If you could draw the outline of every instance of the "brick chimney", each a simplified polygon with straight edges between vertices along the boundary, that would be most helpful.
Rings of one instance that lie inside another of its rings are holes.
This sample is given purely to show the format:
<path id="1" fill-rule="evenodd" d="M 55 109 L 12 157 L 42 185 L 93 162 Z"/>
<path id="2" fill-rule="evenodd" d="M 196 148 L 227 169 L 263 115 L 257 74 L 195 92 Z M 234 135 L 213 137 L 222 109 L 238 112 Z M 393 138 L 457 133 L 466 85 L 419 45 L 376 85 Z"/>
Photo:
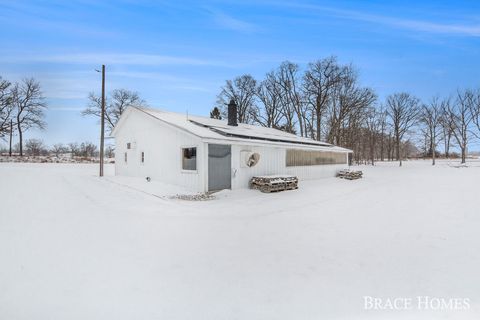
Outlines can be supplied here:
<path id="1" fill-rule="evenodd" d="M 233 99 L 231 99 L 229 104 L 228 105 L 228 125 L 233 126 L 238 126 L 237 117 L 237 106 Z"/>

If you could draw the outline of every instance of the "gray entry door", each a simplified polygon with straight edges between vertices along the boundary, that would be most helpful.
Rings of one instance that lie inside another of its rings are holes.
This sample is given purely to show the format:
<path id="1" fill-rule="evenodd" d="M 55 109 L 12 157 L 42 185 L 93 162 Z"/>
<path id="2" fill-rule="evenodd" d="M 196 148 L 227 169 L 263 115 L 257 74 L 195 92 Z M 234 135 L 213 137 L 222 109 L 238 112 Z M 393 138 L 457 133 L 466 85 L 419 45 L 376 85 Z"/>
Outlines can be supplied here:
<path id="1" fill-rule="evenodd" d="M 231 188 L 231 145 L 208 144 L 208 187 L 209 191 L 214 191 Z"/>

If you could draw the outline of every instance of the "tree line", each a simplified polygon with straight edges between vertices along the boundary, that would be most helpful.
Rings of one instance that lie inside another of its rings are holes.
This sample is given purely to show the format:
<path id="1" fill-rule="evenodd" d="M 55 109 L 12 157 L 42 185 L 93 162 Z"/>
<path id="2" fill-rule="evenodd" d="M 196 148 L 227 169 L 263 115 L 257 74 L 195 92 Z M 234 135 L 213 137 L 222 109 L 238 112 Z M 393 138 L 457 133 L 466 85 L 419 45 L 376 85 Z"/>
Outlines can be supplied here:
<path id="1" fill-rule="evenodd" d="M 480 89 L 458 90 L 454 96 L 434 97 L 429 101 L 423 102 L 412 94 L 404 92 L 392 93 L 381 102 L 374 89 L 361 85 L 357 69 L 351 64 L 340 64 L 336 57 L 329 57 L 309 63 L 303 71 L 298 64 L 288 61 L 283 62 L 259 81 L 250 75 L 245 74 L 226 81 L 217 97 L 216 105 L 210 113 L 210 117 L 219 119 L 226 116 L 226 106 L 231 99 L 237 104 L 239 122 L 274 128 L 298 135 L 352 149 L 357 162 L 369 162 L 373 164 L 377 160 L 398 160 L 401 165 L 404 158 L 418 152 L 418 144 L 424 155 L 432 157 L 433 165 L 441 143 L 446 157 L 450 156 L 452 147 L 458 147 L 461 155 L 461 163 L 465 162 L 469 143 L 475 138 L 480 138 Z"/>
<path id="2" fill-rule="evenodd" d="M 33 157 L 44 156 L 54 156 L 58 158 L 67 155 L 71 158 L 89 158 L 98 157 L 99 153 L 99 150 L 96 144 L 88 141 L 79 143 L 77 142 L 73 142 L 65 144 L 63 143 L 57 143 L 50 146 L 46 145 L 41 139 L 31 138 L 24 141 L 24 155 Z M 105 149 L 105 157 L 110 158 L 114 158 L 114 147 L 111 145 L 107 145 Z M 20 147 L 18 142 L 12 148 L 12 152 L 20 154 Z M 5 149 L 0 149 L 0 154 L 8 154 L 10 150 L 3 148 Z"/>

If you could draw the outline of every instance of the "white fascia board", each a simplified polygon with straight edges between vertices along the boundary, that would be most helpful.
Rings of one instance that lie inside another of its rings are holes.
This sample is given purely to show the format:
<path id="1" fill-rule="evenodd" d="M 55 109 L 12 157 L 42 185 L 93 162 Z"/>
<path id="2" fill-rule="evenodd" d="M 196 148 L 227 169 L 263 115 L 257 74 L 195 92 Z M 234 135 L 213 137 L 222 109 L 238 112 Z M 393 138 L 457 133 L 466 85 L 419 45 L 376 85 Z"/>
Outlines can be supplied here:
<path id="1" fill-rule="evenodd" d="M 280 147 L 292 149 L 318 150 L 325 151 L 340 152 L 345 153 L 349 153 L 353 152 L 352 150 L 340 147 L 335 146 L 331 147 L 320 146 L 289 143 L 269 141 L 260 141 L 253 139 L 242 139 L 234 138 L 222 139 L 204 138 L 203 141 L 208 143 L 217 144 L 245 145 L 257 146 L 264 147 Z"/>

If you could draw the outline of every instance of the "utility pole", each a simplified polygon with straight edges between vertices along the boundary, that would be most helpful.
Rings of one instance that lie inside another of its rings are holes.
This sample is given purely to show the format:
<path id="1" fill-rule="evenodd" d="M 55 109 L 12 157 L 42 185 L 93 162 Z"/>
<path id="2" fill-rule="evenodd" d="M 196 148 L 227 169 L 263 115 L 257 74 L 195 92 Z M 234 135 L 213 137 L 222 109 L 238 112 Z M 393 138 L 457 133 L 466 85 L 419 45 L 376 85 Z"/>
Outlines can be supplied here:
<path id="1" fill-rule="evenodd" d="M 9 155 L 11 158 L 12 154 L 12 143 L 13 127 L 13 121 L 14 120 L 10 119 L 10 131 L 9 148 Z"/>
<path id="2" fill-rule="evenodd" d="M 99 176 L 103 178 L 104 172 L 104 140 L 105 110 L 105 65 L 102 65 L 102 95 L 101 102 L 102 106 L 101 117 L 101 127 L 100 148 L 99 155 L 100 157 L 100 169 Z"/>

